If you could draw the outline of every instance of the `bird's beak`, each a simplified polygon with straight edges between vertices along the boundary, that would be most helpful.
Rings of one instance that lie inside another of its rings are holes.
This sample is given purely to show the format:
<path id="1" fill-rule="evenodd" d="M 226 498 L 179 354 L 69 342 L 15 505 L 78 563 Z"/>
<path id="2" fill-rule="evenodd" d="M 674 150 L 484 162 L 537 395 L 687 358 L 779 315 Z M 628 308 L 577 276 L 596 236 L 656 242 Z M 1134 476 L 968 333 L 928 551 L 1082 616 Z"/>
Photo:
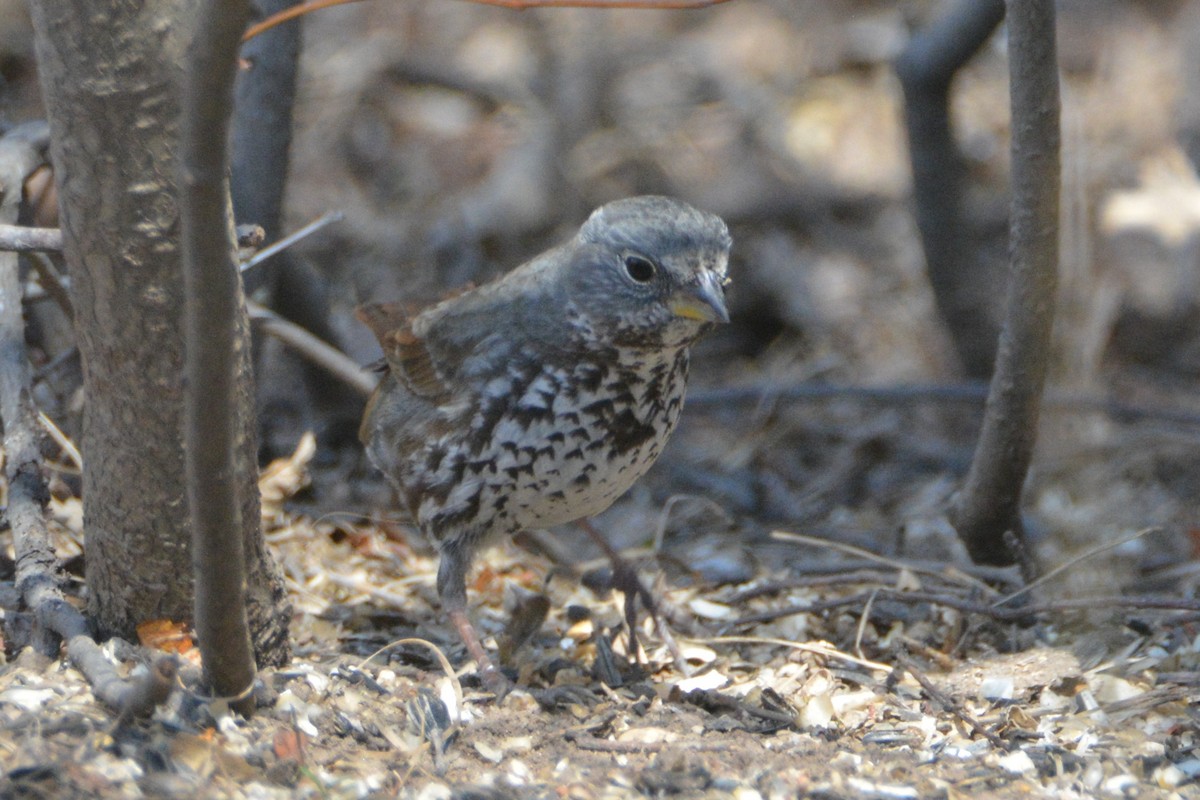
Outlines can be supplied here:
<path id="1" fill-rule="evenodd" d="M 676 317 L 702 322 L 713 322 L 728 323 L 730 319 L 726 308 L 721 278 L 711 271 L 704 271 L 697 283 L 689 285 L 678 292 L 670 301 L 669 308 Z"/>

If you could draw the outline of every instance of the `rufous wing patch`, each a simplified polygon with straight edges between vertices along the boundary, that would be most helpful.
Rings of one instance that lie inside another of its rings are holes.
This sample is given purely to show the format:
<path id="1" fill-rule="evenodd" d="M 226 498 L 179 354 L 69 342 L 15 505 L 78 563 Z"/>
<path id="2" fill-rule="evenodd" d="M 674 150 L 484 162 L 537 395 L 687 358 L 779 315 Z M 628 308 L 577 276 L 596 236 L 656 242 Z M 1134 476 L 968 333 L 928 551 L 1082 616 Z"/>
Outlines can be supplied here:
<path id="1" fill-rule="evenodd" d="M 380 344 L 386 361 L 393 373 L 411 391 L 418 396 L 431 398 L 446 394 L 448 389 L 437 370 L 424 340 L 412 333 L 411 316 L 404 307 L 396 303 L 374 303 L 361 306 L 356 310 L 356 317 L 374 333 Z"/>

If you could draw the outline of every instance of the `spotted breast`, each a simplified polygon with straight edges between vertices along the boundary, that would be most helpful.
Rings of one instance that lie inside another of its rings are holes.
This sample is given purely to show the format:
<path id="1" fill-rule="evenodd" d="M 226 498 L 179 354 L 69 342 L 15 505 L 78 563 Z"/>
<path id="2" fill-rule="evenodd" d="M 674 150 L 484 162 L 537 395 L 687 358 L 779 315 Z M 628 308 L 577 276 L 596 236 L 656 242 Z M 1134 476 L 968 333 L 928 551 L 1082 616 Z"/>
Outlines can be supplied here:
<path id="1" fill-rule="evenodd" d="M 380 386 L 368 406 L 361 433 L 373 462 L 392 480 L 419 527 L 440 549 L 439 594 L 472 654 L 485 670 L 491 667 L 465 615 L 465 575 L 473 552 L 487 535 L 560 524 L 603 511 L 653 464 L 680 417 L 688 371 L 688 346 L 715 324 L 728 321 L 724 297 L 730 237 L 723 221 L 671 198 L 648 196 L 616 201 L 595 211 L 571 241 L 536 258 L 490 284 L 461 294 L 410 318 L 389 304 L 360 308 L 360 318 L 374 330 L 384 350 L 386 366 Z"/>

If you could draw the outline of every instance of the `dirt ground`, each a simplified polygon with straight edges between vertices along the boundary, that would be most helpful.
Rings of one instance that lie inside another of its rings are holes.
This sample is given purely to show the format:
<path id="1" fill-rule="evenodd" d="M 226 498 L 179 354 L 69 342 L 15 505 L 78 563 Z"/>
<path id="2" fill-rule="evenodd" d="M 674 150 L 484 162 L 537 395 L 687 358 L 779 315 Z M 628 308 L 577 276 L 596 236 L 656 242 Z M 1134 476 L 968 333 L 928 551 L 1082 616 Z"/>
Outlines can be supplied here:
<path id="1" fill-rule="evenodd" d="M 243 721 L 190 691 L 176 691 L 151 720 L 119 723 L 66 663 L 10 652 L 0 670 L 0 797 L 791 798 L 1200 798 L 1200 628 L 1197 615 L 1200 445 L 1200 183 L 1188 154 L 1200 128 L 1200 2 L 1063 2 L 1060 35 L 1064 107 L 1063 267 L 1052 379 L 1026 502 L 1030 555 L 1041 577 L 970 565 L 944 514 L 970 460 L 982 403 L 960 375 L 926 277 L 913 216 L 900 90 L 889 66 L 912 33 L 946 6 L 937 2 L 739 0 L 699 12 L 522 12 L 434 0 L 360 3 L 315 14 L 307 22 L 288 207 L 290 228 L 335 209 L 346 217 L 296 249 L 329 282 L 340 346 L 363 364 L 378 354 L 350 310 L 363 300 L 423 299 L 510 268 L 575 228 L 594 205 L 641 191 L 673 194 L 726 217 L 734 234 L 732 324 L 697 348 L 684 420 L 658 466 L 596 522 L 655 590 L 676 654 L 643 608 L 637 630 L 644 652 L 631 655 L 621 592 L 611 590 L 608 564 L 573 527 L 494 544 L 470 578 L 471 614 L 518 687 L 498 704 L 483 689 L 435 598 L 436 560 L 350 437 L 359 406 L 315 402 L 293 359 L 267 341 L 260 378 L 264 424 L 264 524 L 291 591 L 295 662 L 264 676 L 258 715 Z M 971 241 L 990 270 L 979 277 L 1002 288 L 1006 228 L 1008 125 L 1004 38 L 998 36 L 958 79 L 953 99 L 957 133 L 968 162 Z M 77 560 L 84 536 L 79 498 L 62 495 L 52 505 L 63 558 Z M 0 14 L 0 65 L 27 58 L 15 19 Z M 11 117 L 29 100 L 30 68 L 7 75 Z M 152 651 L 115 642 L 106 645 L 124 668 L 143 671 Z"/>

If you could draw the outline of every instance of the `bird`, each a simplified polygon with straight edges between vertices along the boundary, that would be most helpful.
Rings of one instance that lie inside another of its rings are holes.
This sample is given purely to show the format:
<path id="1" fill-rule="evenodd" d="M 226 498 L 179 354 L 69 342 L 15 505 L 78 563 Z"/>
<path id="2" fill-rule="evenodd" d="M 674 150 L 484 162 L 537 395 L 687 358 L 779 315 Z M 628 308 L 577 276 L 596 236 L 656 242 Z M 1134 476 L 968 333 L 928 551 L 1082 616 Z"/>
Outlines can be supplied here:
<path id="1" fill-rule="evenodd" d="M 460 293 L 413 315 L 397 302 L 362 305 L 356 315 L 376 335 L 384 354 L 379 385 L 368 402 L 359 434 L 371 461 L 390 480 L 419 529 L 438 549 L 437 593 L 442 606 L 476 664 L 484 685 L 502 697 L 509 683 L 490 660 L 467 614 L 466 577 L 477 549 L 490 537 L 584 520 L 606 509 L 652 466 L 676 425 L 684 402 L 691 344 L 716 325 L 729 322 L 725 293 L 732 240 L 724 220 L 671 197 L 648 195 L 615 200 L 595 209 L 570 241 L 544 252 L 492 282 Z"/>

